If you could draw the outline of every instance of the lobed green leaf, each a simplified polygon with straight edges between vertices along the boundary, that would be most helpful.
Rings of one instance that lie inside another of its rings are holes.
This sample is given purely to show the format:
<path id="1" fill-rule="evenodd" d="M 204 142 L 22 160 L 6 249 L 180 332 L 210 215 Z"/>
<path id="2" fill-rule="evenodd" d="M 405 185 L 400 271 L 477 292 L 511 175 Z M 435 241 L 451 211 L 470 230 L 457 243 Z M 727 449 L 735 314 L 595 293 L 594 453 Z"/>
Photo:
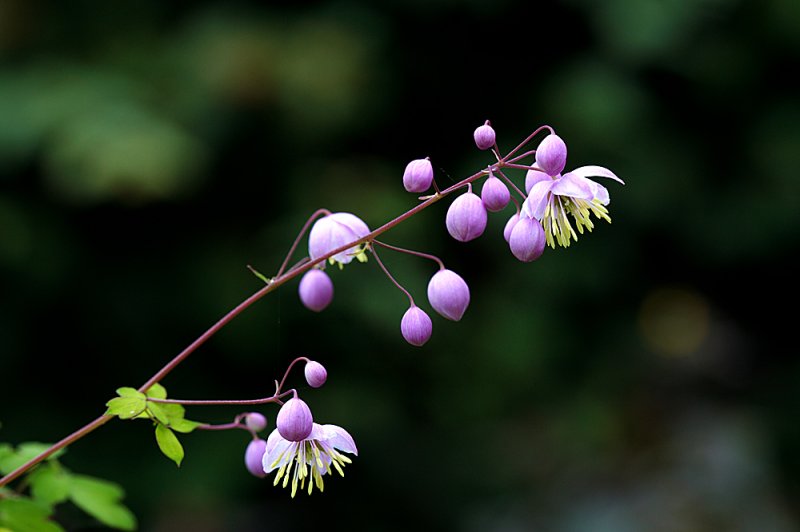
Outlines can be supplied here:
<path id="1" fill-rule="evenodd" d="M 161 384 L 155 383 L 146 391 L 146 395 L 148 398 L 165 399 L 167 396 L 167 392 L 165 388 Z"/>
<path id="2" fill-rule="evenodd" d="M 0 500 L 0 527 L 17 532 L 64 532 L 64 529 L 54 522 L 50 521 L 51 509 L 47 507 L 30 500 L 22 498 L 6 498 Z"/>
<path id="3" fill-rule="evenodd" d="M 111 527 L 123 530 L 134 530 L 136 526 L 136 518 L 129 509 L 118 501 L 124 496 L 124 491 L 117 483 L 82 475 L 73 475 L 70 484 L 70 498 L 78 507 L 104 524 Z"/>
<path id="4" fill-rule="evenodd" d="M 105 415 L 115 415 L 122 419 L 130 419 L 137 416 L 143 412 L 147 406 L 147 402 L 143 393 L 141 396 L 118 397 L 110 400 L 105 404 L 108 408 Z"/>
<path id="5" fill-rule="evenodd" d="M 31 493 L 34 499 L 51 506 L 65 501 L 69 496 L 71 479 L 70 474 L 61 468 L 59 463 L 50 463 L 42 464 L 31 473 L 28 478 L 31 486 Z"/>

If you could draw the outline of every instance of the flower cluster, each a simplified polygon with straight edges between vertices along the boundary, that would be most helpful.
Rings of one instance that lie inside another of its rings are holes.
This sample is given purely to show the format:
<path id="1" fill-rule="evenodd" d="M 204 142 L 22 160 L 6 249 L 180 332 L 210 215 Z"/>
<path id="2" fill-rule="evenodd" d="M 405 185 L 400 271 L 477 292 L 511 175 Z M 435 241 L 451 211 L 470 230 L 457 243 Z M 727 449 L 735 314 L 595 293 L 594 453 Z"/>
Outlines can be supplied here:
<path id="1" fill-rule="evenodd" d="M 314 486 L 322 492 L 324 488 L 323 477 L 335 470 L 343 476 L 343 468 L 352 461 L 343 453 L 358 454 L 357 448 L 351 435 L 344 429 L 336 425 L 315 423 L 310 408 L 293 390 L 293 397 L 283 404 L 276 418 L 276 427 L 265 441 L 255 434 L 266 427 L 266 419 L 260 413 L 249 413 L 244 416 L 245 425 L 254 437 L 246 448 L 244 460 L 247 470 L 259 479 L 276 470 L 274 485 L 281 483 L 284 488 L 291 484 L 291 497 L 295 496 L 298 489 L 312 493 Z M 318 362 L 306 359 L 305 374 L 307 383 L 315 388 L 323 385 L 327 378 L 327 370 Z"/>

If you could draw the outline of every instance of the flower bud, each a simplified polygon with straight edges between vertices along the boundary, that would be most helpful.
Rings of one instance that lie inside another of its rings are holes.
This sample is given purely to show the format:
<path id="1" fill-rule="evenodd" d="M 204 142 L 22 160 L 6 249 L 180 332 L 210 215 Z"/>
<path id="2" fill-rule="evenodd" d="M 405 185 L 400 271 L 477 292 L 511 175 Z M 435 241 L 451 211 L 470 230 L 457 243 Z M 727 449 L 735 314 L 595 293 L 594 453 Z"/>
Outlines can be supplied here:
<path id="1" fill-rule="evenodd" d="M 313 418 L 309 407 L 304 401 L 295 397 L 286 402 L 281 408 L 276 419 L 276 425 L 279 433 L 285 440 L 298 442 L 307 438 L 311 432 L 313 427 Z"/>
<path id="2" fill-rule="evenodd" d="M 471 192 L 466 192 L 454 200 L 447 211 L 446 218 L 446 226 L 449 233 L 453 238 L 462 242 L 466 242 L 474 239 L 482 235 L 487 225 L 488 215 L 482 201 L 477 195 Z"/>
<path id="3" fill-rule="evenodd" d="M 519 221 L 520 217 L 519 213 L 515 213 L 510 217 L 505 226 L 503 232 L 504 239 L 508 242 L 512 231 L 517 222 Z"/>
<path id="4" fill-rule="evenodd" d="M 255 476 L 261 478 L 265 477 L 266 475 L 263 467 L 262 460 L 266 452 L 266 441 L 257 437 L 249 443 L 246 449 L 245 456 L 245 464 L 248 471 Z"/>
<path id="5" fill-rule="evenodd" d="M 401 321 L 401 332 L 405 340 L 412 345 L 417 346 L 422 346 L 430 339 L 432 332 L 432 322 L 429 316 L 421 309 L 413 304 L 404 314 Z"/>
<path id="6" fill-rule="evenodd" d="M 314 388 L 319 388 L 326 382 L 327 376 L 327 372 L 323 365 L 315 361 L 310 361 L 305 364 L 304 372 L 307 383 Z"/>
<path id="7" fill-rule="evenodd" d="M 309 309 L 316 312 L 320 312 L 331 303 L 333 296 L 333 283 L 329 276 L 323 271 L 319 269 L 312 269 L 304 274 L 299 284 L 298 290 L 300 299 L 304 306 Z"/>
<path id="8" fill-rule="evenodd" d="M 496 135 L 488 120 L 487 120 L 484 125 L 478 127 L 474 132 L 474 140 L 477 146 L 481 150 L 487 150 L 495 145 Z"/>
<path id="9" fill-rule="evenodd" d="M 348 243 L 363 237 L 370 233 L 368 226 L 354 214 L 341 212 L 331 214 L 317 220 L 314 224 L 309 234 L 309 256 L 313 260 L 322 256 Z M 358 251 L 358 247 L 355 246 L 333 256 L 331 260 L 344 264 L 348 264 Z"/>
<path id="10" fill-rule="evenodd" d="M 535 170 L 528 170 L 526 174 L 525 184 L 526 194 L 529 194 L 531 190 L 535 184 L 541 181 L 547 180 L 551 180 L 550 176 L 543 172 Z"/>
<path id="11" fill-rule="evenodd" d="M 246 426 L 251 430 L 255 432 L 259 432 L 266 428 L 267 424 L 266 418 L 261 414 L 257 412 L 250 412 L 244 418 Z"/>
<path id="12" fill-rule="evenodd" d="M 437 312 L 444 317 L 453 321 L 459 321 L 468 307 L 470 299 L 469 289 L 465 281 L 457 274 L 450 270 L 444 269 L 439 271 L 433 276 L 429 282 L 427 291 L 430 304 Z"/>
<path id="13" fill-rule="evenodd" d="M 481 197 L 484 207 L 491 212 L 497 212 L 506 207 L 510 200 L 510 193 L 506 185 L 499 179 L 491 174 L 484 183 L 481 192 Z"/>
<path id="14" fill-rule="evenodd" d="M 405 188 L 408 192 L 417 193 L 424 192 L 430 188 L 433 180 L 433 170 L 432 165 L 429 159 L 417 159 L 412 161 L 406 166 L 403 177 L 403 183 Z"/>
<path id="15" fill-rule="evenodd" d="M 527 216 L 520 216 L 519 220 L 514 226 L 512 230 L 508 241 L 513 255 L 519 260 L 523 262 L 530 262 L 536 260 L 542 255 L 545 245 L 545 236 L 544 231 L 540 223 L 536 220 Z"/>
<path id="16" fill-rule="evenodd" d="M 537 167 L 541 169 L 549 176 L 555 176 L 561 173 L 565 166 L 567 153 L 567 149 L 565 143 L 558 135 L 550 134 L 542 140 L 536 150 L 535 157 Z"/>

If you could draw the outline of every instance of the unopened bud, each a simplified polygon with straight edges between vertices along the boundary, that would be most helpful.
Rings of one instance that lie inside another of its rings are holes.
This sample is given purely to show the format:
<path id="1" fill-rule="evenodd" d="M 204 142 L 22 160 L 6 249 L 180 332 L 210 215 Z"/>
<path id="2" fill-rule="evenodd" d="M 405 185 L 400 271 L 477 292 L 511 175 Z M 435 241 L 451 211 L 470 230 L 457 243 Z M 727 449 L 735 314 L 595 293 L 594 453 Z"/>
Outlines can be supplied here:
<path id="1" fill-rule="evenodd" d="M 313 427 L 313 419 L 309 406 L 302 400 L 296 397 L 287 401 L 281 408 L 276 419 L 276 425 L 279 433 L 285 440 L 298 442 L 306 439 L 311 432 Z"/>
<path id="2" fill-rule="evenodd" d="M 245 456 L 245 464 L 248 471 L 255 476 L 261 478 L 265 477 L 266 475 L 263 467 L 262 460 L 266 452 L 266 441 L 257 437 L 249 443 L 246 449 Z"/>
<path id="3" fill-rule="evenodd" d="M 459 321 L 465 312 L 470 302 L 470 294 L 468 286 L 464 280 L 457 274 L 450 270 L 445 269 L 439 271 L 433 276 L 429 282 L 427 291 L 430 304 L 439 314 L 448 319 L 455 321 Z"/>
<path id="4" fill-rule="evenodd" d="M 474 132 L 474 139 L 477 146 L 481 150 L 486 150 L 495 145 L 496 135 L 488 120 L 487 120 L 484 125 L 478 127 Z"/>
<path id="5" fill-rule="evenodd" d="M 298 288 L 299 296 L 304 306 L 313 311 L 319 312 L 326 308 L 332 301 L 334 289 L 332 281 L 327 273 L 319 269 L 311 269 L 303 275 Z"/>
<path id="6" fill-rule="evenodd" d="M 323 365 L 315 361 L 310 361 L 305 364 L 304 372 L 307 383 L 312 387 L 317 388 L 321 387 L 326 382 L 327 376 L 327 372 Z"/>
<path id="7" fill-rule="evenodd" d="M 484 183 L 481 192 L 481 199 L 486 209 L 492 212 L 497 212 L 505 208 L 510 200 L 510 193 L 507 186 L 498 178 L 491 174 Z"/>
<path id="8" fill-rule="evenodd" d="M 538 220 L 523 215 L 514 226 L 509 237 L 509 246 L 514 256 L 521 261 L 526 262 L 530 262 L 536 260 L 542 255 L 545 245 L 545 236 L 544 231 Z"/>
<path id="9" fill-rule="evenodd" d="M 447 211 L 446 218 L 446 226 L 449 233 L 453 238 L 462 242 L 466 242 L 474 239 L 482 235 L 486 227 L 488 219 L 487 211 L 480 197 L 471 192 L 466 192 L 454 200 Z"/>
<path id="10" fill-rule="evenodd" d="M 408 192 L 417 193 L 424 192 L 430 188 L 433 180 L 433 170 L 432 165 L 429 159 L 417 159 L 409 162 L 404 171 L 403 180 L 404 187 Z"/>
<path id="11" fill-rule="evenodd" d="M 251 430 L 255 432 L 259 432 L 265 429 L 267 425 L 267 419 L 261 414 L 257 412 L 250 412 L 244 418 L 246 426 Z"/>
<path id="12" fill-rule="evenodd" d="M 551 134 L 542 140 L 536 150 L 535 156 L 536 166 L 550 176 L 557 176 L 562 172 L 566 164 L 567 150 L 566 145 L 559 135 Z"/>
<path id="13" fill-rule="evenodd" d="M 404 314 L 401 321 L 401 332 L 405 340 L 412 345 L 417 346 L 422 346 L 430 339 L 432 332 L 432 322 L 429 316 L 423 310 L 413 304 Z"/>

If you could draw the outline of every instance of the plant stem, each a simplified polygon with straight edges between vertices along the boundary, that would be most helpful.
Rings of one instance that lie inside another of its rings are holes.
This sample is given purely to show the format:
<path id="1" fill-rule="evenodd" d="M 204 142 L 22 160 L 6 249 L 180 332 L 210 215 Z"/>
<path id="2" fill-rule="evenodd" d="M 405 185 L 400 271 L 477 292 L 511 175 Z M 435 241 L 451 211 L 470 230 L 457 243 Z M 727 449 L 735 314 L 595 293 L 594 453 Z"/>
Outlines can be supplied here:
<path id="1" fill-rule="evenodd" d="M 301 263 L 284 273 L 282 272 L 303 235 L 313 220 L 321 214 L 329 212 L 323 209 L 316 211 L 308 220 L 295 240 L 277 275 L 273 278 L 271 283 L 263 287 L 248 297 L 214 324 L 166 364 L 143 384 L 137 390 L 144 393 L 154 384 L 162 380 L 198 348 L 232 320 L 256 302 L 285 283 L 335 255 L 358 245 L 369 242 L 437 202 L 453 191 L 470 184 L 487 173 L 487 170 L 482 170 L 437 193 L 400 215 L 360 238 L 330 251 L 316 259 Z M 57 451 L 84 437 L 115 417 L 103 415 L 64 438 L 16 469 L 0 479 L 0 487 L 5 486 Z M 549 126 L 542 126 L 529 136 L 506 156 L 488 167 L 490 171 L 497 171 L 504 166 L 510 166 L 506 161 L 544 128 L 552 130 Z M 270 398 L 242 401 L 220 402 L 197 402 L 185 401 L 180 404 L 261 404 L 278 400 L 282 380 L 275 395 Z M 162 400 L 159 402 L 168 402 L 171 400 Z"/>

